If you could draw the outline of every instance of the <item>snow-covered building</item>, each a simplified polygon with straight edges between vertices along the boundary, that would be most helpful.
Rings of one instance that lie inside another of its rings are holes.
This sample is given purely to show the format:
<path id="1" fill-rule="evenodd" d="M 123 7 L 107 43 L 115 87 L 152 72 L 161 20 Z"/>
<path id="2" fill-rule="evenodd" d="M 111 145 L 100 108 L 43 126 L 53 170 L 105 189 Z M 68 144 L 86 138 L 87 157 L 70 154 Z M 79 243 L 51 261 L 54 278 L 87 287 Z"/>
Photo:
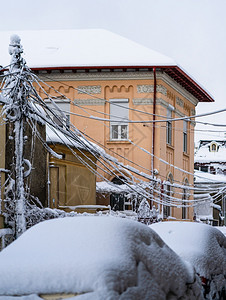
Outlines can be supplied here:
<path id="1" fill-rule="evenodd" d="M 96 29 L 82 30 L 32 31 L 16 32 L 21 38 L 23 46 L 26 51 L 24 56 L 28 65 L 40 78 L 37 88 L 39 95 L 45 100 L 46 94 L 51 92 L 67 115 L 70 122 L 83 132 L 95 142 L 100 143 L 106 152 L 116 158 L 124 165 L 130 165 L 130 170 L 135 167 L 138 171 L 137 177 L 134 181 L 133 171 L 129 172 L 113 169 L 105 174 L 101 173 L 108 181 L 113 182 L 119 179 L 130 184 L 136 181 L 143 180 L 149 183 L 152 176 L 156 176 L 161 182 L 159 189 L 165 193 L 160 196 L 156 190 L 152 196 L 164 218 L 173 217 L 180 219 L 193 219 L 193 208 L 172 206 L 175 197 L 181 201 L 188 200 L 187 191 L 173 186 L 174 182 L 179 182 L 183 185 L 193 185 L 194 155 L 194 141 L 193 130 L 195 125 L 194 118 L 188 118 L 195 115 L 195 107 L 200 102 L 210 102 L 214 101 L 207 91 L 203 88 L 186 72 L 174 61 L 168 57 L 108 31 Z M 7 49 L 10 36 L 12 32 L 0 32 L 1 65 L 8 65 Z M 182 118 L 174 122 L 174 118 Z"/>
<path id="2" fill-rule="evenodd" d="M 215 174 L 226 175 L 226 140 L 200 140 L 198 148 L 195 154 L 194 166 L 195 170 L 197 170 L 210 173 L 211 174 Z"/>
<path id="3" fill-rule="evenodd" d="M 194 197 L 196 201 L 198 201 L 194 208 L 195 219 L 202 222 L 216 226 L 220 225 L 221 226 L 226 224 L 226 175 L 216 175 L 205 172 L 195 170 L 195 176 L 195 184 L 194 182 L 195 192 Z"/>
<path id="4" fill-rule="evenodd" d="M 209 193 L 209 200 L 204 203 L 197 205 L 195 209 L 196 217 L 202 221 L 210 222 L 211 224 L 218 225 L 226 224 L 226 180 L 226 140 L 200 140 L 198 148 L 195 154 L 194 164 L 195 174 L 195 187 L 200 189 L 202 192 L 197 193 L 199 198 L 201 194 L 205 194 Z"/>

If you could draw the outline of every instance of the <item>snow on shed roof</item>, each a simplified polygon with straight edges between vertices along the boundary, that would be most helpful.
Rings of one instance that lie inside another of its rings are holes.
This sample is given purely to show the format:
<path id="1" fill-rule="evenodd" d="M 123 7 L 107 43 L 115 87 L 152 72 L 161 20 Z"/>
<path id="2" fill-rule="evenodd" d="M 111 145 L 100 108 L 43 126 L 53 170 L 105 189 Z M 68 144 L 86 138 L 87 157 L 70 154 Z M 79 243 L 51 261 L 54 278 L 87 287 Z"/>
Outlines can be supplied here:
<path id="1" fill-rule="evenodd" d="M 87 140 L 83 137 L 75 134 L 75 138 L 71 138 L 70 136 L 67 136 L 58 130 L 47 124 L 46 127 L 46 140 L 48 144 L 59 144 L 67 146 L 74 148 L 77 148 L 82 149 L 88 151 L 93 154 L 95 153 L 102 154 L 106 152 L 100 147 L 94 143 Z"/>
<path id="2" fill-rule="evenodd" d="M 21 43 L 24 48 L 24 57 L 29 67 L 33 69 L 41 69 L 102 68 L 118 68 L 122 67 L 129 68 L 150 68 L 154 67 L 163 68 L 165 72 L 197 98 L 201 102 L 214 102 L 212 96 L 203 88 L 186 72 L 172 59 L 166 56 L 121 36 L 103 29 L 74 29 L 72 30 L 50 30 L 7 32 L 0 32 L 0 37 L 1 41 L 0 48 L 0 65 L 7 66 L 10 61 L 8 50 L 9 41 L 12 34 L 18 34 L 21 38 Z"/>

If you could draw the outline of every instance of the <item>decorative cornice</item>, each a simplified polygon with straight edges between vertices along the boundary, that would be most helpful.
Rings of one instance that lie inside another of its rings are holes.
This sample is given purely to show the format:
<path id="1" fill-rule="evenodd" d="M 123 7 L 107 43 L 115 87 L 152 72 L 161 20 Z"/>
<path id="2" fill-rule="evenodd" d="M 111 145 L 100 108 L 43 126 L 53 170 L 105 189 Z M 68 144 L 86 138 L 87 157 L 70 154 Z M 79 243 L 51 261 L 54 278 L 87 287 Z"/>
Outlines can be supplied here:
<path id="1" fill-rule="evenodd" d="M 154 91 L 154 85 L 137 85 L 137 93 L 153 93 Z M 162 85 L 158 85 L 156 86 L 156 90 L 158 93 L 162 93 L 164 95 L 168 94 L 167 93 L 167 89 Z"/>
<path id="2" fill-rule="evenodd" d="M 133 104 L 136 105 L 152 105 L 153 103 L 153 98 L 134 98 L 133 100 Z"/>
<path id="3" fill-rule="evenodd" d="M 192 95 L 186 90 L 182 87 L 168 75 L 166 73 L 158 72 L 157 73 L 157 79 L 161 79 L 162 80 L 170 86 L 171 86 L 179 93 L 185 98 L 191 102 L 192 104 L 196 106 L 197 105 L 199 101 Z"/>
<path id="4" fill-rule="evenodd" d="M 166 96 L 167 94 L 167 90 L 165 86 L 161 85 L 157 85 L 156 90 L 158 93 L 161 93 Z"/>
<path id="5" fill-rule="evenodd" d="M 153 73 L 151 72 L 110 72 L 102 71 L 104 72 L 90 73 L 75 73 L 71 72 L 65 73 L 61 73 L 39 74 L 39 78 L 44 81 L 51 81 L 49 80 L 56 81 L 84 81 L 88 80 L 88 81 L 109 80 L 124 80 L 149 79 L 147 80 L 153 79 Z"/>
<path id="6" fill-rule="evenodd" d="M 134 98 L 133 100 L 133 104 L 136 105 L 153 105 L 153 98 Z M 157 98 L 156 101 L 156 105 L 161 105 L 166 108 L 170 105 L 167 102 L 161 98 Z"/>
<path id="7" fill-rule="evenodd" d="M 152 71 L 146 72 L 126 72 L 122 71 L 120 72 L 114 71 L 116 72 L 111 72 L 101 71 L 103 72 L 85 73 L 86 72 L 78 73 L 69 72 L 63 73 L 53 73 L 49 74 L 47 73 L 43 74 L 39 74 L 40 79 L 44 81 L 83 81 L 112 80 L 152 80 L 154 79 Z M 196 106 L 198 104 L 198 100 L 186 90 L 182 87 L 168 75 L 163 72 L 157 72 L 157 80 L 163 80 L 167 84 L 175 89 L 179 93 L 184 97 L 189 100 L 192 104 Z"/>
<path id="8" fill-rule="evenodd" d="M 184 105 L 184 101 L 178 97 L 176 97 L 176 104 L 180 106 L 181 107 L 185 106 Z"/>
<path id="9" fill-rule="evenodd" d="M 103 99 L 74 99 L 73 103 L 76 105 L 90 105 L 88 106 L 97 105 L 104 105 L 106 101 Z"/>
<path id="10" fill-rule="evenodd" d="M 96 85 L 92 86 L 93 85 L 90 85 L 86 86 L 78 86 L 77 91 L 78 89 L 78 94 L 90 93 L 91 94 L 100 94 L 101 92 L 101 87 L 100 85 Z"/>

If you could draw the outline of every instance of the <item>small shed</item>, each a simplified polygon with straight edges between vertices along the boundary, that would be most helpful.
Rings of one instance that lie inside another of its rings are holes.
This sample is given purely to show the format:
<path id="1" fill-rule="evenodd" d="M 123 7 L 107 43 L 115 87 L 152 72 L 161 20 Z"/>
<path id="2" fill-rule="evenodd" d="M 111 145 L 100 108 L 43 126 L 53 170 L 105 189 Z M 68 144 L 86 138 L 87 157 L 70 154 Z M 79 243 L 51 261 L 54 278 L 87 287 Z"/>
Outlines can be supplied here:
<path id="1" fill-rule="evenodd" d="M 54 152 L 48 154 L 48 175 L 49 179 L 48 184 L 48 207 L 68 210 L 69 207 L 79 205 L 96 205 L 96 177 L 95 173 L 96 169 L 96 162 L 99 155 L 96 147 L 96 152 L 91 152 L 79 142 L 79 138 L 81 141 L 83 137 L 78 137 L 78 141 L 77 143 L 56 130 L 53 132 L 47 125 L 47 142 L 49 146 Z M 52 154 L 58 154 L 58 158 Z M 94 150 L 96 145 L 92 144 L 94 148 Z"/>

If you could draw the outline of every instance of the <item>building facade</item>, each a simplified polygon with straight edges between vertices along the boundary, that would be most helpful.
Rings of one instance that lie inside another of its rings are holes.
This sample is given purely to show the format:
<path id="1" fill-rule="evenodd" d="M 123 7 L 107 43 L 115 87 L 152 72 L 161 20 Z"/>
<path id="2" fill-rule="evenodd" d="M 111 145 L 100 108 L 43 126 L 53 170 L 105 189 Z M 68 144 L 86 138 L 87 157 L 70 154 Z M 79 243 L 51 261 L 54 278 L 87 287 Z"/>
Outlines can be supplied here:
<path id="1" fill-rule="evenodd" d="M 102 70 L 95 72 L 91 69 L 86 72 L 65 72 L 55 70 L 47 76 L 52 80 L 45 81 L 71 100 L 67 109 L 70 114 L 70 122 L 76 126 L 80 131 L 84 132 L 96 142 L 103 146 L 106 151 L 117 158 L 125 165 L 129 164 L 150 175 L 154 175 L 161 180 L 161 190 L 166 182 L 193 185 L 194 148 L 194 120 L 187 120 L 171 121 L 171 119 L 195 115 L 195 108 L 199 100 L 163 70 L 159 69 L 154 73 L 153 69 L 147 70 L 128 69 L 124 70 Z M 166 206 L 160 208 L 163 212 L 163 217 L 171 216 L 180 219 L 192 219 L 193 215 L 192 209 Z M 177 189 L 171 186 L 167 186 L 167 194 L 177 197 Z M 110 181 L 114 181 L 115 175 L 110 175 L 106 177 Z M 152 121 L 164 120 L 164 117 L 168 121 L 152 123 Z M 43 81 L 46 75 L 42 76 L 42 71 L 38 71 Z M 179 197 L 186 198 L 188 194 L 184 193 Z M 66 105 L 62 98 L 62 106 Z M 122 176 L 115 171 L 117 176 Z M 57 105 L 61 105 L 60 100 Z M 99 116 L 101 120 L 96 120 Z"/>
<path id="2" fill-rule="evenodd" d="M 216 175 L 226 175 L 226 141 L 224 140 L 200 140 L 198 148 L 195 154 L 195 159 L 194 166 L 195 170 L 197 170 L 205 172 Z"/>
<path id="3" fill-rule="evenodd" d="M 135 167 L 139 172 L 135 180 L 149 181 L 141 175 L 144 173 L 155 178 L 156 187 L 153 193 L 153 198 L 162 214 L 162 218 L 193 219 L 193 209 L 182 206 L 194 197 L 185 187 L 193 185 L 194 155 L 194 118 L 187 118 L 195 115 L 195 108 L 198 102 L 213 102 L 211 96 L 202 88 L 172 60 L 165 56 L 104 30 L 73 30 L 71 31 L 61 31 L 49 33 L 44 31 L 39 39 L 39 46 L 43 51 L 41 61 L 39 55 L 34 59 L 35 49 L 30 54 L 31 61 L 30 66 L 40 79 L 36 86 L 38 92 L 44 101 L 48 101 L 47 93 L 55 98 L 59 106 L 63 109 L 71 123 L 94 142 L 100 145 L 107 153 L 116 158 L 124 165 L 130 165 L 130 170 Z M 126 181 L 129 175 L 133 181 L 133 174 L 122 169 L 120 173 L 116 170 L 111 170 L 110 174 L 100 174 L 112 183 L 120 179 Z M 173 205 L 174 198 L 182 200 L 180 207 Z M 21 33 L 22 42 L 29 37 L 25 33 Z M 92 39 L 92 48 L 88 47 L 86 43 Z M 62 42 L 57 46 L 57 40 Z M 29 38 L 35 38 L 35 34 Z M 49 45 L 44 44 L 47 40 Z"/>
<path id="4" fill-rule="evenodd" d="M 226 178 L 226 140 L 200 140 L 198 148 L 195 154 L 194 166 L 195 172 L 195 187 L 201 191 L 196 194 L 199 196 L 208 193 L 209 195 L 209 201 L 206 201 L 206 203 L 198 205 L 195 211 L 198 218 L 205 222 L 209 222 L 214 225 L 226 225 L 226 194 L 225 190 Z"/>

